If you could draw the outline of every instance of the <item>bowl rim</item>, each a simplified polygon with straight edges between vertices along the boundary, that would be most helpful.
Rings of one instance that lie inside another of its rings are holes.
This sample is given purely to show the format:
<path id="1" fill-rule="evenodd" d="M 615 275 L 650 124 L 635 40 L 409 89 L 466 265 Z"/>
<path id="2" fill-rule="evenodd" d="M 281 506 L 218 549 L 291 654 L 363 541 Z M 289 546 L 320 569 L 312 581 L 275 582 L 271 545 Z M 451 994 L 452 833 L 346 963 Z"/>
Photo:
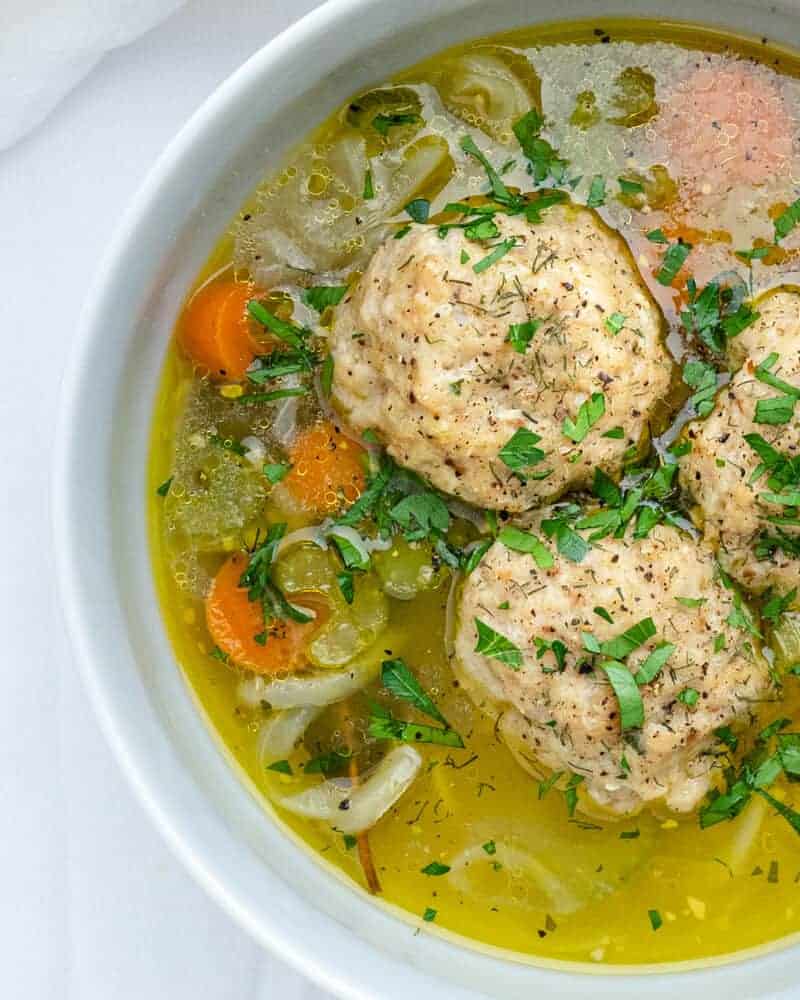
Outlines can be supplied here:
<path id="1" fill-rule="evenodd" d="M 254 919 L 253 913 L 219 875 L 214 857 L 203 851 L 188 823 L 150 776 L 151 770 L 124 735 L 114 694 L 106 683 L 102 643 L 93 635 L 87 615 L 88 593 L 80 581 L 80 564 L 86 553 L 75 530 L 74 513 L 78 510 L 73 461 L 83 443 L 76 431 L 86 408 L 85 383 L 115 288 L 123 278 L 123 265 L 140 227 L 149 218 L 165 183 L 179 171 L 208 127 L 237 103 L 239 93 L 269 70 L 271 64 L 365 11 L 387 6 L 384 0 L 327 0 L 265 44 L 213 90 L 158 156 L 123 215 L 99 265 L 83 305 L 63 378 L 55 440 L 51 501 L 51 527 L 60 604 L 74 658 L 100 727 L 137 799 L 172 850 L 200 885 L 257 941 L 320 986 L 347 998 L 369 998 L 380 980 L 349 963 L 345 955 L 337 963 L 317 956 L 312 948 L 300 945 L 273 923 Z M 660 982 L 677 985 L 679 979 L 708 995 L 709 975 L 729 988 L 737 970 L 745 966 L 760 977 L 781 971 L 789 982 L 798 950 L 788 947 L 757 957 L 738 956 L 723 965 L 683 972 L 679 969 L 656 974 Z M 656 977 L 630 969 L 597 970 L 601 975 L 531 965 L 531 985 L 549 983 L 556 993 L 571 980 L 578 997 L 590 986 L 597 995 L 617 994 L 625 981 L 639 989 L 652 987 Z M 419 997 L 427 998 L 446 985 L 453 1000 L 486 996 L 398 964 L 393 955 L 381 952 L 377 972 L 393 964 L 404 971 L 403 993 L 413 984 L 423 990 Z M 476 0 L 430 0 L 426 7 L 449 14 L 472 5 Z M 328 915 L 317 909 L 321 929 L 331 922 Z M 511 963 L 486 955 L 500 969 Z M 446 943 L 462 951 L 467 945 Z M 414 23 L 414 13 L 403 24 Z"/>

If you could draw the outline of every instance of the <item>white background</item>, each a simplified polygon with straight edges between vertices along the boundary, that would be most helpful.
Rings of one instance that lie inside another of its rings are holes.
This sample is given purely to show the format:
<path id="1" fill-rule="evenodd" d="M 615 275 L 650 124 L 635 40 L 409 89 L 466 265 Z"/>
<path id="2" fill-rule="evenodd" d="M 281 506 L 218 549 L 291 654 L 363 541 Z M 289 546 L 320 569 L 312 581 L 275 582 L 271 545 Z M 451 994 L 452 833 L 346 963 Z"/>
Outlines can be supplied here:
<path id="1" fill-rule="evenodd" d="M 324 995 L 256 946 L 196 887 L 159 839 L 128 790 L 98 730 L 78 680 L 60 622 L 49 541 L 49 471 L 60 380 L 88 283 L 123 209 L 163 146 L 215 86 L 265 41 L 316 5 L 315 0 L 190 0 L 186 7 L 143 38 L 107 56 L 38 129 L 0 157 L 0 398 L 0 506 L 3 532 L 0 609 L 0 996 L 6 1000 L 306 1000 Z"/>

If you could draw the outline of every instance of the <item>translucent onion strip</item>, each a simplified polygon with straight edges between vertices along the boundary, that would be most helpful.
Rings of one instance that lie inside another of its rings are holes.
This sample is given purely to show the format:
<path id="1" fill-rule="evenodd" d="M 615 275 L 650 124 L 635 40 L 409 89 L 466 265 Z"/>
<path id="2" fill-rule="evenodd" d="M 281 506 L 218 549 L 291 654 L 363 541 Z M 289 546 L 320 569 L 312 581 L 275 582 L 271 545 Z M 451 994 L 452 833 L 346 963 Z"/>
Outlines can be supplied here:
<path id="1" fill-rule="evenodd" d="M 370 829 L 400 798 L 410 786 L 419 772 L 422 762 L 421 756 L 414 747 L 404 745 L 391 750 L 364 781 L 357 786 L 341 784 L 331 780 L 326 780 L 296 795 L 277 800 L 280 806 L 297 815 L 329 822 L 342 833 L 355 835 Z"/>
<path id="2" fill-rule="evenodd" d="M 249 707 L 256 707 L 265 702 L 277 709 L 284 709 L 315 706 L 325 706 L 344 699 L 360 690 L 377 677 L 380 669 L 380 661 L 376 659 L 369 662 L 354 663 L 339 671 L 321 671 L 309 674 L 300 674 L 279 680 L 272 680 L 259 676 L 252 676 L 242 681 L 236 690 L 239 701 Z"/>
<path id="3" fill-rule="evenodd" d="M 547 900 L 548 908 L 557 915 L 567 915 L 577 911 L 586 905 L 587 900 L 581 898 L 555 874 L 528 851 L 522 848 L 497 842 L 495 858 L 510 874 L 535 886 Z M 479 845 L 474 845 L 465 849 L 450 862 L 451 870 L 450 879 L 453 885 L 466 894 L 470 893 L 469 872 L 478 868 L 481 863 L 487 863 L 485 849 Z"/>
<path id="4" fill-rule="evenodd" d="M 256 748 L 259 761 L 262 767 L 286 758 L 291 754 L 304 735 L 307 728 L 323 711 L 323 706 L 307 706 L 309 707 L 294 708 L 274 713 L 261 726 L 257 737 Z"/>

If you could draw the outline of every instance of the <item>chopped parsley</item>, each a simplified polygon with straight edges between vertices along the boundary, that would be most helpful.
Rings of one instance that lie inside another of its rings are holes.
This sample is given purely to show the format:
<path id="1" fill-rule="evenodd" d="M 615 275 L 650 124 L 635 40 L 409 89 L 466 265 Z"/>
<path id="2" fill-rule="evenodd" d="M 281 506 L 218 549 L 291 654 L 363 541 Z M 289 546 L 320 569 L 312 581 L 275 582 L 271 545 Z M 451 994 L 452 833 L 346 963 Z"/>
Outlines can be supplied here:
<path id="1" fill-rule="evenodd" d="M 545 452 L 537 446 L 542 437 L 526 428 L 518 428 L 497 455 L 507 467 L 518 474 L 525 472 L 530 475 L 527 470 L 541 462 L 545 457 Z M 531 478 L 543 478 L 540 474 Z"/>
<path id="2" fill-rule="evenodd" d="M 517 353 L 524 354 L 526 351 L 534 335 L 544 321 L 537 319 L 531 319 L 525 322 L 510 325 L 507 339 Z"/>
<path id="3" fill-rule="evenodd" d="M 591 182 L 587 199 L 587 206 L 593 208 L 599 207 L 605 204 L 606 194 L 606 182 L 603 176 L 598 174 L 593 177 Z"/>
<path id="4" fill-rule="evenodd" d="M 335 750 L 319 755 L 305 763 L 303 770 L 305 774 L 321 774 L 327 777 L 340 776 L 347 773 L 352 754 L 349 750 L 343 751 Z"/>
<path id="5" fill-rule="evenodd" d="M 744 299 L 748 289 L 740 277 L 734 275 L 735 280 L 723 284 L 721 279 L 712 280 L 699 293 L 693 278 L 687 282 L 689 297 L 688 308 L 681 313 L 681 322 L 687 333 L 694 334 L 711 351 L 718 354 L 724 352 L 728 339 L 735 337 L 760 317 Z"/>
<path id="6" fill-rule="evenodd" d="M 371 168 L 366 168 L 362 196 L 364 200 L 370 200 L 374 198 L 374 185 L 373 176 Z"/>
<path id="7" fill-rule="evenodd" d="M 782 395 L 758 401 L 756 405 L 754 419 L 756 423 L 773 424 L 783 424 L 792 419 L 797 401 L 800 397 L 800 389 L 775 375 L 772 370 L 779 359 L 778 353 L 772 353 L 756 367 L 755 375 L 758 380 L 778 390 Z"/>
<path id="8" fill-rule="evenodd" d="M 352 571 L 365 571 L 369 566 L 369 557 L 367 553 L 353 542 L 350 538 L 343 534 L 338 534 L 335 526 L 329 530 L 328 536 L 332 541 L 346 569 Z"/>
<path id="9" fill-rule="evenodd" d="M 670 286 L 686 261 L 692 248 L 691 244 L 680 241 L 670 245 L 663 256 L 661 265 L 655 277 L 659 283 L 665 286 Z"/>
<path id="10" fill-rule="evenodd" d="M 781 425 L 790 422 L 794 415 L 796 399 L 790 396 L 779 396 L 757 401 L 754 413 L 754 422 L 769 425 Z"/>
<path id="11" fill-rule="evenodd" d="M 156 494 L 160 497 L 166 497 L 171 487 L 174 478 L 175 477 L 171 476 L 159 485 L 156 490 Z"/>
<path id="12" fill-rule="evenodd" d="M 569 818 L 573 817 L 576 809 L 578 798 L 577 788 L 584 780 L 584 776 L 576 773 L 572 773 L 568 781 L 564 793 L 565 800 Z"/>
<path id="13" fill-rule="evenodd" d="M 774 221 L 774 227 L 775 241 L 778 242 L 787 236 L 795 227 L 800 220 L 800 198 L 798 198 L 781 213 Z"/>
<path id="14" fill-rule="evenodd" d="M 620 176 L 618 180 L 620 191 L 623 195 L 628 195 L 643 194 L 645 189 L 643 185 L 640 182 L 631 180 Z"/>
<path id="15" fill-rule="evenodd" d="M 791 607 L 795 600 L 798 592 L 797 588 L 793 588 L 783 596 L 778 594 L 770 595 L 763 607 L 761 611 L 761 616 L 772 623 L 776 623 L 782 614 Z"/>
<path id="16" fill-rule="evenodd" d="M 383 661 L 381 678 L 383 687 L 397 698 L 408 702 L 419 711 L 448 727 L 450 726 L 429 695 L 422 687 L 416 677 L 407 665 L 403 659 L 399 658 Z"/>
<path id="17" fill-rule="evenodd" d="M 450 866 L 437 861 L 433 861 L 421 869 L 421 873 L 430 876 L 441 876 L 447 874 L 450 870 Z"/>
<path id="18" fill-rule="evenodd" d="M 436 727 L 426 724 L 406 721 L 395 717 L 381 706 L 373 705 L 369 721 L 368 733 L 372 738 L 380 740 L 392 740 L 410 743 L 423 743 L 446 746 L 459 749 L 464 747 L 463 740 L 457 732 L 451 729 Z"/>
<path id="19" fill-rule="evenodd" d="M 677 696 L 677 700 L 686 706 L 690 708 L 695 706 L 699 699 L 699 693 L 695 688 L 687 687 L 680 691 Z"/>
<path id="20" fill-rule="evenodd" d="M 676 602 L 687 608 L 696 608 L 701 606 L 707 602 L 707 598 L 698 597 L 676 596 L 675 598 Z"/>
<path id="21" fill-rule="evenodd" d="M 475 544 L 473 548 L 466 552 L 462 557 L 461 564 L 461 568 L 466 575 L 471 574 L 478 565 L 493 543 L 493 538 L 486 538 Z"/>
<path id="22" fill-rule="evenodd" d="M 290 776 L 293 775 L 293 770 L 288 760 L 283 759 L 272 762 L 265 769 Z"/>
<path id="23" fill-rule="evenodd" d="M 329 353 L 325 357 L 320 370 L 320 386 L 322 393 L 325 398 L 329 398 L 331 394 L 334 370 L 334 359 L 333 354 Z"/>
<path id="24" fill-rule="evenodd" d="M 283 480 L 290 471 L 293 466 L 283 463 L 271 463 L 263 465 L 263 472 L 265 476 L 272 485 L 276 484 Z"/>
<path id="25" fill-rule="evenodd" d="M 380 113 L 373 118 L 371 123 L 373 128 L 384 137 L 388 136 L 389 128 L 410 124 L 414 124 L 420 120 L 420 116 L 415 113 Z"/>
<path id="26" fill-rule="evenodd" d="M 410 541 L 422 540 L 433 532 L 446 532 L 450 525 L 450 516 L 446 506 L 439 496 L 431 492 L 412 494 L 399 501 L 389 512 L 390 518 L 403 528 L 406 539 Z"/>
<path id="27" fill-rule="evenodd" d="M 706 417 L 712 412 L 717 388 L 717 373 L 713 366 L 703 361 L 697 360 L 691 360 L 684 365 L 682 376 L 684 383 L 694 390 L 693 394 L 690 398 L 690 403 L 699 417 Z"/>
<path id="28" fill-rule="evenodd" d="M 540 569 L 550 569 L 554 564 L 554 559 L 551 550 L 533 534 L 508 525 L 498 533 L 498 541 L 510 550 L 531 555 Z"/>
<path id="29" fill-rule="evenodd" d="M 623 659 L 631 653 L 656 635 L 656 628 L 652 618 L 646 617 L 613 639 L 602 642 L 597 649 L 589 651 L 601 653 L 605 656 L 615 660 Z"/>
<path id="30" fill-rule="evenodd" d="M 516 670 L 522 666 L 522 654 L 519 648 L 510 640 L 476 617 L 474 621 L 477 632 L 477 642 L 474 651 L 495 659 Z"/>
<path id="31" fill-rule="evenodd" d="M 669 242 L 667 237 L 661 228 L 657 228 L 649 231 L 646 235 L 648 241 L 658 244 L 666 244 Z"/>
<path id="32" fill-rule="evenodd" d="M 662 917 L 657 909 L 648 909 L 648 917 L 653 931 L 656 931 L 660 929 L 663 923 Z"/>
<path id="33" fill-rule="evenodd" d="M 339 304 L 347 293 L 348 289 L 348 285 L 327 286 L 322 285 L 309 288 L 303 292 L 302 296 L 303 302 L 320 313 L 327 307 L 333 307 Z"/>
<path id="34" fill-rule="evenodd" d="M 354 575 L 352 571 L 345 569 L 336 574 L 337 583 L 340 591 L 345 600 L 348 605 L 352 605 L 354 598 Z"/>
<path id="35" fill-rule="evenodd" d="M 548 538 L 555 539 L 557 551 L 566 558 L 577 563 L 581 562 L 589 552 L 590 546 L 586 540 L 574 530 L 570 522 L 574 517 L 576 509 L 571 505 L 564 509 L 557 509 L 554 516 L 541 522 L 542 529 Z"/>
<path id="36" fill-rule="evenodd" d="M 373 705 L 369 723 L 369 732 L 374 738 L 400 740 L 407 742 L 422 742 L 461 748 L 465 745 L 459 734 L 453 730 L 429 695 L 423 688 L 404 660 L 399 658 L 382 662 L 382 687 L 399 700 L 406 702 L 423 714 L 442 724 L 441 728 L 423 724 L 417 724 L 396 718 L 381 706 Z"/>
<path id="37" fill-rule="evenodd" d="M 536 184 L 541 184 L 550 176 L 559 184 L 563 178 L 568 161 L 561 158 L 551 144 L 542 138 L 540 134 L 545 122 L 539 111 L 533 108 L 514 123 L 512 128 L 523 152 L 529 161 L 529 169 Z"/>
<path id="38" fill-rule="evenodd" d="M 575 421 L 568 417 L 563 420 L 562 433 L 576 444 L 582 442 L 590 430 L 605 413 L 605 396 L 601 393 L 593 393 L 590 398 L 581 404 Z"/>
<path id="39" fill-rule="evenodd" d="M 476 273 L 481 273 L 486 270 L 498 261 L 516 245 L 515 237 L 504 240 L 493 248 L 491 252 L 473 265 L 473 271 Z"/>
<path id="40" fill-rule="evenodd" d="M 308 352 L 304 340 L 312 333 L 307 329 L 281 319 L 269 311 L 260 301 L 253 299 L 248 302 L 247 307 L 248 313 L 257 321 L 277 337 L 299 352 L 308 360 Z"/>
<path id="41" fill-rule="evenodd" d="M 291 603 L 271 578 L 271 567 L 281 540 L 286 532 L 286 523 L 271 524 L 262 543 L 257 535 L 254 546 L 250 553 L 247 566 L 240 578 L 239 586 L 248 590 L 248 600 L 260 602 L 263 610 L 264 624 L 268 626 L 277 619 L 289 619 L 299 623 L 306 623 L 313 620 L 313 616 Z"/>
<path id="42" fill-rule="evenodd" d="M 615 312 L 605 319 L 604 324 L 607 330 L 616 336 L 624 327 L 626 321 L 626 317 L 623 313 Z"/>
<path id="43" fill-rule="evenodd" d="M 464 135 L 460 141 L 461 149 L 480 163 L 483 167 L 487 175 L 491 188 L 491 192 L 500 202 L 508 202 L 512 200 L 511 195 L 497 172 L 469 135 Z"/>
<path id="44" fill-rule="evenodd" d="M 796 832 L 800 833 L 800 814 L 765 791 L 783 774 L 795 781 L 800 775 L 800 734 L 782 732 L 790 721 L 780 717 L 758 734 L 755 747 L 746 756 L 738 769 L 729 766 L 724 772 L 726 784 L 724 790 L 714 789 L 699 812 L 700 827 L 704 829 L 739 815 L 755 793 L 768 802 L 775 810 Z M 733 752 L 737 746 L 737 740 L 728 727 L 721 727 L 714 732 L 717 738 Z"/>
<path id="45" fill-rule="evenodd" d="M 411 217 L 414 222 L 422 224 L 427 222 L 430 210 L 430 203 L 428 199 L 422 198 L 418 198 L 409 202 L 405 207 L 406 213 Z"/>
<path id="46" fill-rule="evenodd" d="M 675 650 L 675 645 L 668 642 L 663 642 L 658 645 L 645 659 L 641 664 L 635 676 L 636 683 L 641 686 L 652 681 L 661 671 Z"/>

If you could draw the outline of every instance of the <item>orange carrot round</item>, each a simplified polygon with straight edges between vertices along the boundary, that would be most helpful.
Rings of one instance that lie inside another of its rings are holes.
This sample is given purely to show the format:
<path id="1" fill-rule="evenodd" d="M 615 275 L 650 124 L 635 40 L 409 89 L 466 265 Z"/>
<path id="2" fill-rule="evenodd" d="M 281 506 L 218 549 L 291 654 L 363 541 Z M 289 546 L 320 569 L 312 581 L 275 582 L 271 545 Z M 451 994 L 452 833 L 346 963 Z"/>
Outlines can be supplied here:
<path id="1" fill-rule="evenodd" d="M 294 499 L 305 509 L 316 514 L 328 514 L 358 499 L 365 486 L 365 479 L 363 463 L 364 449 L 337 430 L 331 422 L 325 421 L 314 425 L 298 435 L 290 450 L 291 470 L 283 482 Z"/>
<path id="2" fill-rule="evenodd" d="M 239 581 L 248 564 L 248 556 L 243 553 L 235 553 L 222 566 L 215 577 L 206 600 L 206 621 L 209 632 L 216 645 L 234 663 L 261 674 L 274 674 L 296 671 L 306 664 L 305 650 L 308 642 L 324 619 L 328 607 L 318 595 L 303 595 L 301 606 L 316 612 L 316 620 L 306 623 L 300 623 L 290 620 L 274 620 L 265 628 L 262 604 L 249 599 L 247 589 L 239 586 Z M 266 635 L 266 640 L 262 643 L 255 637 Z"/>
<path id="3" fill-rule="evenodd" d="M 259 346 L 253 334 L 247 311 L 247 302 L 255 296 L 252 283 L 227 280 L 214 280 L 196 293 L 187 304 L 179 325 L 178 340 L 185 353 L 206 373 L 215 379 L 237 381 L 244 379 L 246 371 L 258 352 Z"/>

